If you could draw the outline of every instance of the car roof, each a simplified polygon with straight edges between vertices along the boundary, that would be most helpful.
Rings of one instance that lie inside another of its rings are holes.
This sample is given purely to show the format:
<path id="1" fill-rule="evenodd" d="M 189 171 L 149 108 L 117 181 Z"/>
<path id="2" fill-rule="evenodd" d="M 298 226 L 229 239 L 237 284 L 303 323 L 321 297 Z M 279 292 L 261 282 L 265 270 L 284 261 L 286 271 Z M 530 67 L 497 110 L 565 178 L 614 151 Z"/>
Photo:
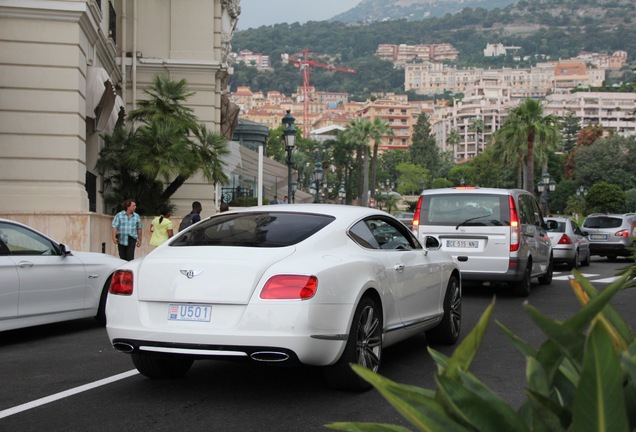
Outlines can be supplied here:
<path id="1" fill-rule="evenodd" d="M 479 194 L 491 194 L 508 195 L 531 194 L 523 189 L 484 188 L 477 186 L 471 187 L 473 186 L 468 187 L 464 186 L 464 187 L 443 188 L 435 189 L 428 189 L 423 191 L 421 195 L 446 194 L 472 194 L 470 193 Z"/>
<path id="2" fill-rule="evenodd" d="M 377 215 L 394 217 L 384 211 L 372 208 L 357 206 L 334 204 L 273 204 L 268 205 L 238 208 L 234 208 L 229 211 L 217 214 L 228 215 L 233 213 L 268 212 L 282 212 L 305 213 L 313 213 L 333 216 L 337 218 L 352 219 L 356 219 L 368 216 Z"/>

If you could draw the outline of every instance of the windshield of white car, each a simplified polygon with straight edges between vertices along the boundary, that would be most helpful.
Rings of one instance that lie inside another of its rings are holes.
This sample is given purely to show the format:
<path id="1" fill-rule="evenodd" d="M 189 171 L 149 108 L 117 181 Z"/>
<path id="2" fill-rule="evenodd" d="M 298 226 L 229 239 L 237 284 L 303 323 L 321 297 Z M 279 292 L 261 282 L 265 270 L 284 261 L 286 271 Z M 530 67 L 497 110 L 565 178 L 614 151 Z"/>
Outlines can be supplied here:
<path id="1" fill-rule="evenodd" d="M 169 246 L 228 246 L 251 247 L 283 247 L 296 244 L 308 238 L 336 219 L 328 215 L 288 212 L 251 212 L 249 213 L 232 213 L 215 216 L 203 221 L 177 237 L 171 242 Z"/>

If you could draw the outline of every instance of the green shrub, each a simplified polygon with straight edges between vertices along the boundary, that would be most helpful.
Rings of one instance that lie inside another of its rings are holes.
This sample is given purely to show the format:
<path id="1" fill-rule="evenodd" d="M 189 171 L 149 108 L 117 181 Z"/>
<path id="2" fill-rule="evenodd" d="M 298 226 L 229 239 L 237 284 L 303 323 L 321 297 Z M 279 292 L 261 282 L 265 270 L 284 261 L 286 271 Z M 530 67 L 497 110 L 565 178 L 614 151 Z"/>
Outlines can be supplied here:
<path id="1" fill-rule="evenodd" d="M 258 202 L 257 197 L 241 197 L 233 200 L 228 204 L 232 207 L 248 207 L 257 206 Z M 266 204 L 266 202 L 263 203 Z"/>
<path id="2" fill-rule="evenodd" d="M 449 357 L 429 348 L 429 352 L 437 364 L 436 382 L 437 391 L 396 383 L 357 365 L 352 366 L 356 372 L 375 387 L 400 414 L 420 431 L 602 431 L 615 432 L 636 430 L 636 344 L 634 336 L 628 325 L 609 302 L 617 291 L 635 287 L 636 264 L 621 270 L 622 276 L 599 293 L 578 271 L 573 271 L 575 278 L 571 284 L 582 306 L 576 314 L 565 321 L 551 320 L 529 304 L 523 305 L 526 311 L 548 338 L 537 350 L 514 334 L 502 324 L 498 323 L 517 349 L 526 357 L 526 401 L 516 411 L 468 371 L 482 341 L 494 307 L 494 301 L 486 310 L 476 326 Z M 409 431 L 402 426 L 366 423 L 332 423 L 327 428 L 346 431 Z"/>

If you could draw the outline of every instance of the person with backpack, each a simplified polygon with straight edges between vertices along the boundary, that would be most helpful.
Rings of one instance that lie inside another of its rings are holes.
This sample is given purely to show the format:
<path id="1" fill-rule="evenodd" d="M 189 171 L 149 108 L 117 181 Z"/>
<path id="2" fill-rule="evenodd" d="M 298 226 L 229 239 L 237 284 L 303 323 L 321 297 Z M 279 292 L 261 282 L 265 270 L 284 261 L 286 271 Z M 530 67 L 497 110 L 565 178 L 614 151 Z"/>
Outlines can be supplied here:
<path id="1" fill-rule="evenodd" d="M 150 241 L 150 245 L 155 248 L 173 236 L 174 233 L 173 228 L 173 223 L 169 218 L 171 214 L 170 208 L 166 205 L 162 205 L 160 209 L 160 216 L 157 216 L 152 222 L 150 228 L 152 235 Z"/>
<path id="2" fill-rule="evenodd" d="M 194 201 L 192 204 L 192 211 L 187 215 L 183 218 L 179 226 L 179 232 L 194 224 L 201 220 L 200 214 L 202 210 L 202 204 L 198 201 Z"/>

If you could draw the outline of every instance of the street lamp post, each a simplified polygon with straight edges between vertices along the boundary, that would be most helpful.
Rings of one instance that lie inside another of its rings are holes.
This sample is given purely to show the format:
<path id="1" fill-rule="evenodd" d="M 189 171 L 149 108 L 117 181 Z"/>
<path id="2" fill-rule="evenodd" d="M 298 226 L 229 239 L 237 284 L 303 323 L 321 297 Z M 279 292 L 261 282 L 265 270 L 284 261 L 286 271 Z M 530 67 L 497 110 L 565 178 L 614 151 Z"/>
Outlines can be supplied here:
<path id="1" fill-rule="evenodd" d="M 295 193 L 297 189 L 298 185 L 298 183 L 296 182 L 292 182 L 292 195 L 288 196 L 289 199 L 291 203 L 295 203 Z"/>
<path id="2" fill-rule="evenodd" d="M 315 202 L 320 204 L 320 198 L 322 183 L 323 176 L 323 172 L 322 163 L 318 160 L 317 159 L 315 163 L 314 176 L 316 195 Z"/>
<path id="3" fill-rule="evenodd" d="M 543 204 L 543 209 L 546 216 L 549 214 L 548 201 L 548 191 L 553 192 L 556 187 L 556 182 L 550 179 L 549 173 L 545 172 L 542 175 L 542 180 L 537 185 L 538 190 L 541 194 L 541 200 Z"/>
<path id="4" fill-rule="evenodd" d="M 577 189 L 576 194 L 578 198 L 579 208 L 579 216 L 582 216 L 584 212 L 585 208 L 585 198 L 587 194 L 587 189 L 583 186 L 581 186 Z"/>
<path id="5" fill-rule="evenodd" d="M 346 191 L 344 183 L 344 181 L 342 181 L 340 185 L 340 187 L 338 191 L 338 195 L 341 200 L 341 204 L 344 204 L 344 201 L 346 197 Z"/>
<path id="6" fill-rule="evenodd" d="M 283 125 L 283 136 L 287 154 L 287 158 L 286 162 L 288 169 L 288 193 L 287 191 L 288 203 L 292 198 L 292 194 L 293 190 L 292 185 L 292 167 L 293 163 L 292 158 L 292 150 L 295 144 L 296 135 L 296 131 L 294 127 L 295 119 L 290 113 L 290 110 L 287 110 L 285 115 L 282 120 Z"/>

